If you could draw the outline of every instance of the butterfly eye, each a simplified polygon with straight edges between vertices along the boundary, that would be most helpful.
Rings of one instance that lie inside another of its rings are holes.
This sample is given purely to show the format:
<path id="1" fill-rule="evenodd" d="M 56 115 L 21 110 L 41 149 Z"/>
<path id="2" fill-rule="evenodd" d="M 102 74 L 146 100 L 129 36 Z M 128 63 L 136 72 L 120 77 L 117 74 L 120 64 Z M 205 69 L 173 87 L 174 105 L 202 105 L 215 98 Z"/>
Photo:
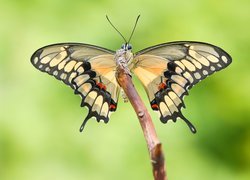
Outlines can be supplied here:
<path id="1" fill-rule="evenodd" d="M 121 49 L 125 49 L 126 45 L 125 47 L 125 44 L 122 44 Z"/>
<path id="2" fill-rule="evenodd" d="M 128 44 L 127 47 L 128 50 L 131 50 L 132 49 L 132 45 L 130 44 Z"/>

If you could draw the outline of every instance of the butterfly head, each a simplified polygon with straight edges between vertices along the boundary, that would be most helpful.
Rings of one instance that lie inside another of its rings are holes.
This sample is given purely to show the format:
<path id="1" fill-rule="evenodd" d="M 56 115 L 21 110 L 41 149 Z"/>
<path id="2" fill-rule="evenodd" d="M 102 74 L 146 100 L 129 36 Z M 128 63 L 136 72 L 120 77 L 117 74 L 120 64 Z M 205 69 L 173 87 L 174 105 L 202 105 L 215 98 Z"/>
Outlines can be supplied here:
<path id="1" fill-rule="evenodd" d="M 124 43 L 126 44 L 122 44 L 121 49 L 125 50 L 126 51 L 131 51 L 132 49 L 132 45 L 128 43 Z"/>

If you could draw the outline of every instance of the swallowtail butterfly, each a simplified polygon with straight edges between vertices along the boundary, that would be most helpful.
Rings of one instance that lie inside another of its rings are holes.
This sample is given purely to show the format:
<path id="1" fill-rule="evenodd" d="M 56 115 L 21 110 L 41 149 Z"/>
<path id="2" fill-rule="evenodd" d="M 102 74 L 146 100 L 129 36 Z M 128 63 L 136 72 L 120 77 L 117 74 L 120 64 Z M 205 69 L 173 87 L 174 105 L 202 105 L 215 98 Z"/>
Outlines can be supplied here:
<path id="1" fill-rule="evenodd" d="M 49 74 L 62 81 L 73 89 L 75 93 L 80 95 L 82 99 L 81 106 L 87 107 L 89 111 L 80 129 L 82 131 L 86 123 L 91 117 L 95 117 L 98 122 L 102 119 L 106 124 L 109 120 L 111 112 L 116 111 L 118 99 L 121 88 L 116 79 L 116 69 L 120 53 L 123 55 L 127 69 L 138 77 L 145 88 L 152 110 L 159 112 L 161 122 L 166 123 L 170 120 L 176 121 L 179 118 L 185 121 L 194 134 L 197 129 L 182 115 L 181 108 L 185 108 L 183 98 L 194 85 L 203 79 L 217 71 L 226 68 L 232 61 L 230 55 L 219 47 L 207 43 L 187 41 L 173 42 L 165 43 L 146 48 L 134 54 L 132 52 L 132 46 L 127 42 L 116 52 L 108 49 L 88 44 L 74 43 L 64 43 L 49 45 L 39 49 L 31 56 L 31 63 L 38 69 Z"/>

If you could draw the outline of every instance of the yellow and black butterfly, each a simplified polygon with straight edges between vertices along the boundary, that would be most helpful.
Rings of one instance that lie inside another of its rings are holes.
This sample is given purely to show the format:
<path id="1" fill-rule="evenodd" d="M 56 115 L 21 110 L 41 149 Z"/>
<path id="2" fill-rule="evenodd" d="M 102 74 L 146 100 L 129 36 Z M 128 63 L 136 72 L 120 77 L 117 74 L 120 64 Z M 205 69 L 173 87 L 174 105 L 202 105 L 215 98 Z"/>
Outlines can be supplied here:
<path id="1" fill-rule="evenodd" d="M 182 41 L 161 44 L 144 49 L 134 54 L 131 52 L 132 46 L 126 42 L 117 52 L 93 45 L 78 43 L 63 43 L 46 46 L 39 49 L 32 55 L 31 62 L 36 68 L 53 76 L 71 87 L 75 92 L 81 96 L 82 100 L 81 106 L 87 107 L 89 111 L 80 129 L 82 131 L 86 123 L 91 117 L 95 117 L 98 122 L 102 120 L 106 123 L 108 122 L 110 113 L 116 111 L 119 94 L 121 88 L 116 79 L 117 56 L 122 52 L 126 60 L 128 70 L 137 76 L 142 83 L 147 93 L 152 110 L 159 112 L 161 122 L 166 123 L 170 120 L 176 121 L 179 118 L 185 121 L 194 134 L 197 129 L 181 114 L 181 108 L 185 108 L 183 97 L 188 94 L 188 90 L 201 80 L 215 72 L 227 67 L 232 61 L 230 55 L 220 48 L 211 44 L 200 42 Z M 129 39 L 131 39 L 132 33 Z"/>

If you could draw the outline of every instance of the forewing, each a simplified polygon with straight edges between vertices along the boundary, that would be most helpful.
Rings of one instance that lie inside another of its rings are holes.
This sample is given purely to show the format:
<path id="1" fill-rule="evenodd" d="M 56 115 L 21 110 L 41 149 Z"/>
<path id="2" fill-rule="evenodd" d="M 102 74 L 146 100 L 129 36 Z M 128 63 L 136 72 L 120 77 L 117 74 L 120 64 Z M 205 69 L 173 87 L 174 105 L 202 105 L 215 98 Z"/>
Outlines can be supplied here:
<path id="1" fill-rule="evenodd" d="M 183 97 L 188 94 L 188 89 L 189 89 L 201 80 L 207 77 L 207 76 L 228 66 L 232 61 L 231 57 L 225 51 L 220 48 L 210 44 L 198 42 L 172 42 L 153 46 L 138 52 L 135 56 L 132 70 L 138 77 L 144 86 L 151 104 L 152 109 L 160 112 L 160 120 L 165 124 L 170 118 L 175 122 L 178 117 L 185 121 L 193 132 L 197 132 L 194 127 L 181 113 L 181 108 L 185 106 L 183 101 Z"/>
<path id="2" fill-rule="evenodd" d="M 59 44 L 51 45 L 41 48 L 34 53 L 31 58 L 31 63 L 38 69 L 43 72 L 46 72 L 60 80 L 74 89 L 76 94 L 79 94 L 82 98 L 81 106 L 87 107 L 89 111 L 80 129 L 82 131 L 86 123 L 91 117 L 95 117 L 98 122 L 102 119 L 106 123 L 108 123 L 110 111 L 115 111 L 117 106 L 117 101 L 120 87 L 119 86 L 115 79 L 115 69 L 114 52 L 100 47 L 86 44 L 72 43 Z"/>

